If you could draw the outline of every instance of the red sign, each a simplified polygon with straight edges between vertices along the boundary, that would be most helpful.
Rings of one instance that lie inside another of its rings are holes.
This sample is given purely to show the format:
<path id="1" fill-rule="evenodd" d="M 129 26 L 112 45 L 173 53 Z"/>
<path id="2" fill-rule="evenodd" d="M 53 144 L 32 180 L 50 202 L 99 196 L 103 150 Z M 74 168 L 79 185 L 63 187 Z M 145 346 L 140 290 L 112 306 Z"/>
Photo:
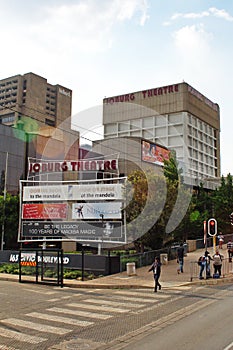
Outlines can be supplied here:
<path id="1" fill-rule="evenodd" d="M 168 94 L 173 93 L 175 93 L 179 91 L 179 85 L 177 84 L 173 85 L 171 85 L 157 88 L 146 90 L 140 92 L 143 99 L 149 98 L 155 96 L 159 96 Z M 135 93 L 131 93 L 129 94 L 128 94 L 117 96 L 106 98 L 104 99 L 104 103 L 107 104 L 111 104 L 121 102 L 130 102 L 134 101 L 136 97 Z"/>
<path id="2" fill-rule="evenodd" d="M 147 162 L 163 166 L 164 164 L 164 160 L 169 160 L 170 152 L 169 150 L 160 146 L 159 146 L 156 144 L 146 141 L 143 140 L 142 143 L 142 160 Z"/>
<path id="3" fill-rule="evenodd" d="M 29 164 L 29 173 L 48 173 L 55 172 L 80 171 L 94 171 L 105 170 L 103 171 L 117 170 L 118 168 L 118 162 L 116 159 L 104 160 L 97 159 L 93 159 L 91 160 L 69 161 L 59 162 L 61 161 L 51 161 L 45 162 L 45 161 L 34 163 L 33 162 Z"/>
<path id="4" fill-rule="evenodd" d="M 23 204 L 22 213 L 22 218 L 25 219 L 66 219 L 67 217 L 67 204 L 59 203 L 55 203 L 57 204 Z"/>

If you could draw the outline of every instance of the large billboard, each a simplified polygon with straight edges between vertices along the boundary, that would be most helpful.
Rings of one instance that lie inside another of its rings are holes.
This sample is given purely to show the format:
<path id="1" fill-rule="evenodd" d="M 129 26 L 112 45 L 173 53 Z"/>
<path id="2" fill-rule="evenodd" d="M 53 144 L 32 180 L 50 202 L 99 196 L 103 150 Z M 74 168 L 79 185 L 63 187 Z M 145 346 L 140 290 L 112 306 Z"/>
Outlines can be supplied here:
<path id="1" fill-rule="evenodd" d="M 120 184 L 95 184 L 91 185 L 59 185 L 37 186 L 24 186 L 23 191 L 23 201 L 33 201 L 31 202 L 40 201 L 65 201 L 76 200 L 89 201 L 96 200 L 123 200 L 123 186 Z"/>
<path id="2" fill-rule="evenodd" d="M 67 238 L 72 240 L 83 241 L 110 241 L 116 239 L 120 241 L 122 240 L 122 224 L 120 221 L 92 222 L 55 222 L 46 221 L 42 222 L 22 222 L 22 237 L 26 237 L 35 238 L 40 237 L 53 238 Z"/>
<path id="3" fill-rule="evenodd" d="M 73 203 L 72 206 L 72 219 L 100 219 L 101 217 L 104 219 L 121 219 L 122 217 L 122 203 L 120 202 L 90 202 L 88 203 Z"/>
<path id="4" fill-rule="evenodd" d="M 142 140 L 142 161 L 144 161 L 158 165 L 163 166 L 164 164 L 164 160 L 169 160 L 170 152 L 169 150 L 158 145 L 154 143 L 149 142 L 144 140 Z"/>

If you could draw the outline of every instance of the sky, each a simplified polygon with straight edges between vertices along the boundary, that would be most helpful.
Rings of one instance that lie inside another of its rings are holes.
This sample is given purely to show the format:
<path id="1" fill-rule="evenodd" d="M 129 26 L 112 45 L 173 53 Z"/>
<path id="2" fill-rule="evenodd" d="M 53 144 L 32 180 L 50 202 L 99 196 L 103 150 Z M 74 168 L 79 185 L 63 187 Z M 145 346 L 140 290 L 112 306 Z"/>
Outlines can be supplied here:
<path id="1" fill-rule="evenodd" d="M 220 106 L 221 134 L 221 175 L 233 174 L 232 149 L 233 145 L 232 100 L 233 46 L 231 41 L 233 34 L 233 2 L 228 0 L 108 0 L 0 0 L 0 28 L 1 36 L 0 79 L 20 74 L 32 72 L 46 78 L 50 84 L 59 84 L 73 90 L 72 117 L 73 126 L 91 130 L 101 123 L 101 108 L 104 97 L 114 96 L 177 83 L 184 81 Z M 85 118 L 90 109 L 96 112 L 96 118 Z"/>

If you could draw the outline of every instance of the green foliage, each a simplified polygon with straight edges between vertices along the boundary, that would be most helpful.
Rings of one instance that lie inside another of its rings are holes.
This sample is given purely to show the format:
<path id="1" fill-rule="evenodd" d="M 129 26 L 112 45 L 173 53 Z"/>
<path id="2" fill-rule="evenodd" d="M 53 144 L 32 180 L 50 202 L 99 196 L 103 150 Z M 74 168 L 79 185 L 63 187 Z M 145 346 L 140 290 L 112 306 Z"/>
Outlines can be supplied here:
<path id="1" fill-rule="evenodd" d="M 135 267 L 137 268 L 138 262 L 138 257 L 122 257 L 121 260 L 121 270 L 124 271 L 126 270 L 126 267 L 127 263 L 131 263 L 133 262 L 135 263 Z"/>
<path id="2" fill-rule="evenodd" d="M 18 264 L 8 263 L 0 265 L 0 273 L 15 274 L 19 275 L 19 266 Z M 66 279 L 78 279 L 82 277 L 82 271 L 78 270 L 64 269 L 63 274 L 63 278 Z M 35 267 L 27 266 L 22 266 L 21 269 L 21 274 L 24 275 L 32 276 L 36 274 L 36 269 Z M 49 268 L 43 271 L 43 273 L 44 277 L 51 278 L 56 278 L 57 276 L 57 269 L 49 269 Z M 92 273 L 84 272 L 84 277 L 88 279 L 94 279 L 95 275 Z M 41 273 L 41 269 L 39 267 L 38 271 L 40 275 Z"/>
<path id="3" fill-rule="evenodd" d="M 174 154 L 170 154 L 170 156 L 168 160 L 164 159 L 164 175 L 166 179 L 174 184 L 183 183 L 183 179 L 182 175 L 183 171 L 181 168 L 179 168 L 178 162 L 175 155 Z"/>
<path id="4" fill-rule="evenodd" d="M 2 232 L 2 227 L 3 221 L 4 219 L 4 240 L 5 242 L 4 249 L 17 249 L 19 246 L 17 242 L 18 229 L 19 215 L 19 196 L 17 195 L 11 195 L 7 193 L 6 197 L 6 201 L 4 203 L 4 197 L 0 195 L 0 229 Z"/>

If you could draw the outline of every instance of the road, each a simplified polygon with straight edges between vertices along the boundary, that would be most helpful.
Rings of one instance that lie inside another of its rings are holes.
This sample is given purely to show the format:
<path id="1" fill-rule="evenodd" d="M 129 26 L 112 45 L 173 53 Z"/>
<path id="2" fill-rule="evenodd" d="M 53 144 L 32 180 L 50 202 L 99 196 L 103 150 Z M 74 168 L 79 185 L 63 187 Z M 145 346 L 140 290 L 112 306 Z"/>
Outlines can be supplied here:
<path id="1" fill-rule="evenodd" d="M 230 350 L 226 347 L 233 342 L 232 327 L 232 308 L 231 301 L 233 293 L 232 287 L 227 285 L 219 285 L 200 287 L 188 286 L 175 289 L 164 289 L 160 292 L 154 294 L 152 289 L 112 289 L 76 289 L 14 282 L 0 281 L 0 296 L 1 300 L 0 323 L 0 349 L 8 350 L 25 349 L 36 350 L 95 349 L 121 349 L 134 350 L 179 349 L 194 350 L 202 348 L 214 350 Z"/>

